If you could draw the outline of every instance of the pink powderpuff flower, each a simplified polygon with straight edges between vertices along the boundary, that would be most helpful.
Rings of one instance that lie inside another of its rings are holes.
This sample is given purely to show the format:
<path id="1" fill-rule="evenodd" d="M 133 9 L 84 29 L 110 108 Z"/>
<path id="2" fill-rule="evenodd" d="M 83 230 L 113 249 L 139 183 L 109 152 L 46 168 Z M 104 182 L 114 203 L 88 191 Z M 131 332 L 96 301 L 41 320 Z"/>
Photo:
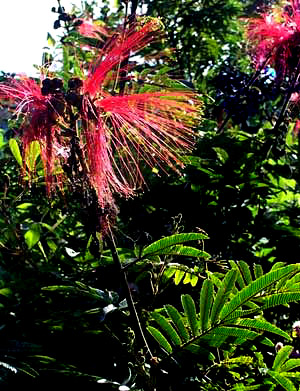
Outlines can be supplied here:
<path id="1" fill-rule="evenodd" d="M 167 165 L 175 169 L 177 165 L 182 165 L 179 155 L 182 151 L 189 152 L 195 140 L 195 135 L 192 129 L 199 115 L 199 102 L 194 93 L 184 91 L 166 91 L 136 94 L 125 94 L 113 97 L 104 87 L 106 79 L 111 72 L 120 66 L 131 54 L 135 54 L 149 43 L 157 38 L 160 32 L 158 20 L 153 19 L 141 27 L 133 26 L 126 33 L 114 36 L 105 45 L 99 57 L 91 67 L 88 76 L 83 82 L 82 93 L 92 101 L 95 114 L 94 127 L 89 126 L 84 133 L 87 154 L 86 159 L 89 167 L 90 179 L 98 195 L 100 205 L 104 207 L 106 203 L 112 203 L 114 193 L 127 197 L 134 194 L 135 190 L 140 187 L 144 180 L 140 168 L 142 160 L 151 167 L 156 169 Z M 86 98 L 84 111 L 87 118 L 90 105 Z M 119 69 L 120 75 L 125 69 Z"/>
<path id="2" fill-rule="evenodd" d="M 0 100 L 9 100 L 16 104 L 15 114 L 23 117 L 22 128 L 22 135 L 24 172 L 30 170 L 26 166 L 26 162 L 30 156 L 30 144 L 34 141 L 39 141 L 41 152 L 41 157 L 44 167 L 48 195 L 50 194 L 54 185 L 55 187 L 53 172 L 55 164 L 60 160 L 56 156 L 56 152 L 58 148 L 57 138 L 60 133 L 60 129 L 57 125 L 56 120 L 60 116 L 61 104 L 59 97 L 44 96 L 39 84 L 33 80 L 24 75 L 19 79 L 11 79 L 0 84 Z M 33 173 L 28 172 L 29 176 Z M 58 179 L 60 175 L 55 176 Z"/>
<path id="3" fill-rule="evenodd" d="M 127 31 L 119 32 L 107 40 L 95 62 L 90 65 L 86 78 L 82 81 L 76 79 L 73 87 L 62 93 L 62 84 L 56 88 L 52 84 L 58 83 L 56 79 L 45 79 L 42 88 L 36 83 L 27 78 L 18 81 L 14 80 L 0 84 L 0 96 L 11 99 L 17 104 L 17 111 L 25 115 L 26 119 L 22 139 L 25 149 L 31 141 L 38 140 L 42 147 L 42 156 L 46 173 L 47 188 L 50 192 L 53 187 L 53 179 L 58 167 L 62 167 L 66 162 L 70 140 L 60 128 L 61 119 L 67 122 L 65 111 L 75 110 L 81 119 L 82 129 L 78 134 L 80 147 L 88 180 L 96 192 L 99 204 L 103 209 L 114 205 L 114 194 L 130 198 L 144 182 L 141 167 L 143 161 L 156 171 L 168 166 L 175 170 L 182 165 L 180 153 L 188 153 L 192 150 L 196 137 L 193 129 L 198 120 L 201 103 L 196 94 L 190 91 L 163 90 L 156 92 L 138 93 L 132 94 L 127 87 L 117 95 L 119 82 L 124 80 L 129 71 L 128 61 L 130 55 L 135 54 L 160 35 L 159 22 L 153 18 L 148 23 L 131 26 Z"/>
<path id="4" fill-rule="evenodd" d="M 258 68 L 262 65 L 268 63 L 274 67 L 278 78 L 281 79 L 286 75 L 290 75 L 298 65 L 300 50 L 300 5 L 299 0 L 291 0 L 282 10 L 277 7 L 273 7 L 270 12 L 264 13 L 259 18 L 252 18 L 248 19 L 247 33 L 249 41 L 252 46 L 251 51 L 254 59 Z"/>
<path id="5" fill-rule="evenodd" d="M 95 38 L 101 41 L 104 41 L 103 37 L 108 37 L 109 35 L 108 29 L 104 27 L 97 24 L 92 21 L 88 21 L 83 19 L 76 19 L 75 23 L 78 27 L 77 28 L 78 32 L 82 35 L 89 38 Z"/>

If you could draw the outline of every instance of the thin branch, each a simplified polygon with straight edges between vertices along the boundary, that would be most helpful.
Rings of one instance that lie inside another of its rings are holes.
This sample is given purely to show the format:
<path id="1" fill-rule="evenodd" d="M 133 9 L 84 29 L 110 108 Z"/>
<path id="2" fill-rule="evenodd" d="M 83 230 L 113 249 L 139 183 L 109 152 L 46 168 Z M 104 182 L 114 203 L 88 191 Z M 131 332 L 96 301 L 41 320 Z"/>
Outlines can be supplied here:
<path id="1" fill-rule="evenodd" d="M 153 357 L 152 353 L 145 337 L 142 327 L 132 296 L 127 277 L 127 272 L 123 269 L 118 253 L 111 228 L 109 225 L 109 229 L 110 237 L 105 238 L 109 247 L 111 251 L 112 257 L 115 265 L 121 276 L 129 311 L 131 317 L 133 321 L 133 325 L 136 332 L 137 337 L 139 337 L 143 342 L 147 350 L 151 357 Z"/>

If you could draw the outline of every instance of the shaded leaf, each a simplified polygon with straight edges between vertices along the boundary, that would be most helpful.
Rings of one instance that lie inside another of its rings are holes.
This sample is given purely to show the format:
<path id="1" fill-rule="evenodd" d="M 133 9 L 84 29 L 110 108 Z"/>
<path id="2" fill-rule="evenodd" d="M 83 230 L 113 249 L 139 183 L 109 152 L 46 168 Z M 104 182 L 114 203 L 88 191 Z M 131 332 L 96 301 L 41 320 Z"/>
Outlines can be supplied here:
<path id="1" fill-rule="evenodd" d="M 193 247 L 180 245 L 175 245 L 177 246 L 173 246 L 162 249 L 157 253 L 155 254 L 160 255 L 170 255 L 185 256 L 201 258 L 208 258 L 210 255 L 206 252 Z"/>
<path id="2" fill-rule="evenodd" d="M 255 279 L 259 278 L 260 277 L 264 274 L 263 271 L 262 266 L 259 264 L 254 264 L 254 267 L 253 265 Z"/>
<path id="3" fill-rule="evenodd" d="M 173 327 L 168 321 L 165 317 L 160 314 L 156 312 L 152 312 L 152 318 L 159 324 L 162 329 L 170 338 L 171 342 L 175 345 L 181 345 L 182 342 L 179 336 L 176 331 Z"/>
<path id="4" fill-rule="evenodd" d="M 198 355 L 202 355 L 206 356 L 208 360 L 213 361 L 214 361 L 215 357 L 208 349 L 203 348 L 203 347 L 196 344 L 191 344 L 193 343 L 186 345 L 185 349 L 193 353 L 194 354 Z"/>
<path id="5" fill-rule="evenodd" d="M 180 336 L 185 342 L 189 340 L 189 334 L 185 327 L 182 316 L 181 315 L 176 308 L 171 305 L 165 305 L 166 310 L 171 319 L 175 326 Z"/>
<path id="6" fill-rule="evenodd" d="M 230 327 L 224 326 L 219 326 L 214 329 L 212 333 L 218 335 L 226 336 L 230 336 L 245 339 L 250 339 L 250 340 L 254 339 L 259 336 L 260 336 L 260 334 L 254 331 L 248 330 L 242 328 L 229 326 Z"/>
<path id="7" fill-rule="evenodd" d="M 31 249 L 40 239 L 41 232 L 40 225 L 41 224 L 35 223 L 31 225 L 29 230 L 24 234 L 25 241 L 28 247 L 28 249 Z"/>
<path id="8" fill-rule="evenodd" d="M 227 272 L 222 282 L 222 284 L 220 288 L 219 288 L 212 307 L 211 311 L 210 320 L 212 326 L 218 319 L 220 313 L 234 286 L 236 280 L 237 274 L 238 273 L 236 269 L 231 269 L 231 270 Z"/>
<path id="9" fill-rule="evenodd" d="M 238 261 L 238 265 L 242 273 L 242 275 L 247 285 L 248 285 L 252 282 L 252 278 L 250 269 L 247 263 L 243 261 Z"/>
<path id="10" fill-rule="evenodd" d="M 171 354 L 172 352 L 172 348 L 168 341 L 167 340 L 159 330 L 151 326 L 148 326 L 147 329 L 148 331 L 156 340 L 165 351 Z"/>

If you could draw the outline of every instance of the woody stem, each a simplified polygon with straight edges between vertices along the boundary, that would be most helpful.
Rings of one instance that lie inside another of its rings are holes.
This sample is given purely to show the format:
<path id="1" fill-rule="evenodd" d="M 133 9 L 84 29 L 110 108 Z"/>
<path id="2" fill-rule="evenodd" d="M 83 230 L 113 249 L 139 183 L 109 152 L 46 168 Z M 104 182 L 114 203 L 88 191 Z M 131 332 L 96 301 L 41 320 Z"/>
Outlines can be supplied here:
<path id="1" fill-rule="evenodd" d="M 132 0 L 131 7 L 131 12 L 129 16 L 129 29 L 135 20 L 136 12 L 138 4 L 138 0 Z M 124 93 L 126 82 L 126 69 L 125 71 L 121 71 L 121 79 L 119 85 L 119 94 L 121 95 L 125 94 Z M 120 65 L 120 69 L 125 68 L 128 64 L 129 60 L 129 56 L 125 59 L 124 59 Z"/>
<path id="2" fill-rule="evenodd" d="M 292 84 L 290 88 L 288 90 L 283 104 L 278 118 L 273 129 L 273 131 L 275 134 L 278 130 L 281 124 L 284 119 L 285 114 L 292 94 L 294 92 L 295 86 L 298 80 L 300 72 L 300 59 L 299 61 L 295 71 L 294 77 L 291 84 Z"/>

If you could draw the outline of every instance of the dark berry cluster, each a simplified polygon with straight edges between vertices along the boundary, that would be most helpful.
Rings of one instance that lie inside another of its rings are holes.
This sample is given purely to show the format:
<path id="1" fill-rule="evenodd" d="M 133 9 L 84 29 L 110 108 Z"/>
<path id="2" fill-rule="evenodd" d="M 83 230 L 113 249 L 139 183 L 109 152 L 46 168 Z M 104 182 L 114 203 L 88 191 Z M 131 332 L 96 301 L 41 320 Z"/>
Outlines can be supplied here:
<path id="1" fill-rule="evenodd" d="M 75 107 L 78 109 L 80 109 L 82 101 L 82 96 L 80 90 L 83 84 L 82 80 L 78 78 L 71 78 L 68 82 L 68 91 L 65 96 L 66 100 L 70 105 Z"/>
<path id="2" fill-rule="evenodd" d="M 60 5 L 57 9 L 54 7 L 52 8 L 52 12 L 57 13 L 59 14 L 58 18 L 54 23 L 54 29 L 57 29 L 61 27 L 61 22 L 70 22 L 76 18 L 76 16 L 65 12 L 65 8 L 61 6 Z"/>
<path id="3" fill-rule="evenodd" d="M 68 83 L 68 90 L 65 92 L 62 79 L 57 78 L 47 78 L 43 80 L 42 85 L 41 91 L 43 96 L 51 95 L 50 99 L 51 105 L 55 110 L 55 111 L 61 115 L 65 113 L 66 104 L 73 106 L 80 110 L 82 105 L 82 99 L 81 88 L 83 84 L 82 80 L 78 78 L 71 78 Z"/>
<path id="4" fill-rule="evenodd" d="M 251 81 L 251 75 L 244 73 L 233 67 L 226 66 L 222 69 L 217 77 L 213 81 L 216 88 L 217 98 L 218 103 L 226 112 L 230 114 L 233 121 L 240 124 L 245 122 L 250 118 L 256 115 L 266 102 L 275 100 L 280 92 L 276 83 L 268 73 L 263 74 Z"/>
<path id="5" fill-rule="evenodd" d="M 58 94 L 63 92 L 63 81 L 60 79 L 56 78 L 50 79 L 51 78 L 47 78 L 43 80 L 41 89 L 42 95 L 46 96 L 50 94 Z"/>

